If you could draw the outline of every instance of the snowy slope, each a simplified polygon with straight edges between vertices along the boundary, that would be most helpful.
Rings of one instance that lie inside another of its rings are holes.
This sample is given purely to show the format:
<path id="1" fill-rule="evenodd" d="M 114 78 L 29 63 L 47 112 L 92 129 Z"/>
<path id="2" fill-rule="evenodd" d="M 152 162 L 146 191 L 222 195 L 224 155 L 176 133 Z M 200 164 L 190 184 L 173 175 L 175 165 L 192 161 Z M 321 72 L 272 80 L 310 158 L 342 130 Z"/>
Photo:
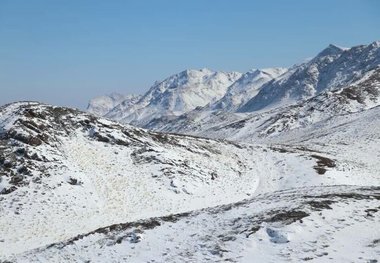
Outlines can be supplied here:
<path id="1" fill-rule="evenodd" d="M 220 112 L 215 112 L 211 115 L 201 112 L 186 115 L 168 122 L 161 126 L 161 131 L 167 131 L 185 133 L 221 139 L 225 138 L 236 141 L 250 143 L 259 143 L 267 145 L 280 145 L 290 151 L 301 149 L 308 149 L 312 151 L 332 154 L 344 172 L 335 174 L 339 177 L 347 177 L 347 184 L 362 184 L 366 180 L 373 182 L 380 182 L 380 169 L 378 165 L 380 158 L 380 69 L 376 69 L 369 72 L 361 79 L 350 86 L 331 91 L 326 91 L 316 96 L 298 104 L 260 113 L 241 114 Z"/>
<path id="2" fill-rule="evenodd" d="M 334 178 L 321 178 L 315 168 L 317 160 L 308 153 L 296 152 L 285 155 L 275 149 L 256 145 L 241 145 L 185 136 L 159 134 L 119 124 L 71 109 L 31 103 L 16 103 L 2 107 L 0 111 L 1 150 L 0 167 L 1 177 L 0 186 L 2 207 L 0 221 L 1 240 L 0 245 L 0 258 L 68 239 L 80 233 L 85 233 L 100 227 L 118 223 L 183 212 L 239 201 L 249 196 L 270 191 L 293 187 L 326 184 L 337 184 Z M 284 174 L 290 175 L 286 180 Z"/>
<path id="3" fill-rule="evenodd" d="M 367 110 L 380 105 L 380 66 L 370 71 L 351 85 L 330 91 L 325 91 L 314 97 L 296 104 L 262 112 L 244 113 L 231 113 L 220 111 L 211 113 L 205 112 L 201 109 L 181 116 L 171 120 L 166 120 L 161 123 L 152 123 L 152 128 L 162 131 L 169 132 L 185 133 L 216 138 L 227 138 L 236 140 L 255 141 L 282 134 L 294 129 L 300 128 L 301 129 L 317 123 L 323 123 L 331 118 Z"/>
<path id="4" fill-rule="evenodd" d="M 210 103 L 203 107 L 198 107 L 193 110 L 178 116 L 161 116 L 153 119 L 143 125 L 144 128 L 156 130 L 182 132 L 178 127 L 182 125 L 187 127 L 183 132 L 188 133 L 191 132 L 189 128 L 194 129 L 193 125 L 201 125 L 204 123 L 222 121 L 225 116 L 233 116 L 233 114 L 228 114 L 234 112 L 241 106 L 257 94 L 262 86 L 266 83 L 273 80 L 286 72 L 288 70 L 284 68 L 267 68 L 269 69 L 252 70 L 244 74 L 228 88 L 226 94 L 220 99 L 213 103 Z"/>
<path id="5" fill-rule="evenodd" d="M 141 126 L 153 119 L 163 116 L 179 115 L 194 109 L 197 107 L 202 107 L 208 104 L 216 101 L 225 95 L 227 88 L 239 78 L 242 74 L 235 72 L 216 72 L 206 69 L 199 70 L 186 70 L 170 77 L 161 82 L 156 83 L 136 104 L 128 108 L 115 108 L 105 115 L 108 118 L 120 121 L 124 123 L 131 123 Z"/>
<path id="6" fill-rule="evenodd" d="M 267 69 L 262 69 L 252 70 L 244 74 L 234 83 L 229 87 L 226 94 L 219 100 L 211 105 L 210 104 L 210 108 L 214 110 L 221 110 L 231 112 L 236 111 L 239 107 L 243 105 L 252 98 L 259 92 L 261 87 L 266 83 L 278 77 L 286 72 L 288 70 L 285 68 L 269 68 Z"/>
<path id="7" fill-rule="evenodd" d="M 323 91 L 346 86 L 363 77 L 368 71 L 372 70 L 380 65 L 380 41 L 367 45 L 356 46 L 349 49 L 345 49 L 332 45 L 326 48 L 310 61 L 294 67 L 276 81 L 268 84 L 264 85 L 258 94 L 238 110 L 242 112 L 248 112 L 273 108 L 290 104 L 309 98 L 318 94 Z"/>
<path id="8" fill-rule="evenodd" d="M 251 123 L 251 130 L 261 136 L 273 136 L 277 134 L 284 133 L 297 128 L 301 129 L 319 123 L 324 123 L 332 118 L 338 119 L 342 116 L 353 113 L 365 111 L 380 105 L 380 67 L 369 72 L 361 79 L 350 86 L 331 91 L 324 92 L 312 98 L 295 105 L 279 109 L 271 112 L 267 112 L 260 115 L 266 117 L 261 119 L 254 115 L 254 122 L 252 116 L 246 119 L 247 123 Z M 251 135 L 246 134 L 248 138 Z"/>
<path id="9" fill-rule="evenodd" d="M 138 99 L 142 96 L 136 95 L 124 95 L 116 93 L 111 93 L 113 94 L 102 96 L 101 96 L 91 99 L 87 107 L 87 111 L 98 116 L 103 116 L 118 105 L 123 102 L 123 107 L 129 107 L 138 101 Z"/>
<path id="10" fill-rule="evenodd" d="M 294 112 L 290 112 L 289 115 L 285 115 L 284 120 L 276 118 L 274 123 L 270 123 L 274 115 L 262 115 L 236 121 L 225 125 L 215 126 L 207 130 L 202 130 L 201 128 L 194 125 L 193 128 L 199 131 L 193 131 L 194 134 L 202 134 L 216 138 L 228 138 L 235 141 L 249 143 L 259 143 L 263 145 L 271 145 L 284 153 L 289 152 L 308 151 L 316 154 L 320 153 L 329 156 L 335 160 L 337 172 L 330 175 L 343 184 L 363 185 L 380 184 L 380 168 L 379 164 L 380 156 L 380 105 L 370 109 L 351 113 L 345 113 L 341 115 L 331 116 L 315 122 L 308 122 L 308 117 L 305 116 L 306 121 L 305 126 L 301 127 L 294 117 Z M 316 111 L 316 116 L 324 113 Z"/>
<path id="11" fill-rule="evenodd" d="M 109 226 L 40 249 L 27 252 L 12 259 L 18 262 L 60 262 L 64 261 L 81 262 L 230 262 L 374 262 L 380 257 L 379 238 L 380 232 L 378 225 L 380 218 L 380 187 L 360 187 L 335 186 L 307 188 L 277 192 L 259 196 L 229 205 L 187 213 Z"/>
<path id="12" fill-rule="evenodd" d="M 38 261 L 60 262 L 64 257 L 71 261 L 82 261 L 89 257 L 93 260 L 101 261 L 99 244 L 107 244 L 97 240 L 98 236 L 84 244 L 88 249 L 69 247 L 58 253 L 51 244 L 65 242 L 77 236 L 111 225 L 139 220 L 165 216 L 210 207 L 238 202 L 248 197 L 286 189 L 328 185 L 367 185 L 378 186 L 380 182 L 379 171 L 373 160 L 380 158 L 372 153 L 372 167 L 361 167 L 369 163 L 349 163 L 326 151 L 297 146 L 299 142 L 287 145 L 283 142 L 276 145 L 247 145 L 186 136 L 155 133 L 119 124 L 71 109 L 31 103 L 15 103 L 0 108 L 1 181 L 0 186 L 2 207 L 0 221 L 1 240 L 0 245 L 0 259 L 24 262 L 33 260 Z M 137 248 L 136 253 L 129 253 L 137 263 L 142 255 L 149 257 L 158 255 L 143 252 L 146 248 L 154 251 L 169 250 L 161 259 L 177 258 L 176 250 L 170 250 L 171 246 L 183 241 L 169 231 L 167 235 L 172 236 L 169 243 L 158 245 L 157 241 L 147 242 L 152 245 Z M 194 227 L 202 223 L 206 229 L 228 232 L 228 219 L 237 222 L 243 218 L 233 211 L 237 218 L 225 217 L 222 211 L 213 213 L 222 221 L 194 219 Z M 241 247 L 235 256 L 242 257 L 251 249 L 239 237 L 230 245 Z M 195 237 L 209 236 L 208 232 L 195 228 L 196 236 L 184 235 L 184 241 L 190 248 Z M 101 253 L 119 262 L 126 252 L 115 251 L 111 241 L 111 250 Z M 173 232 L 179 227 L 193 221 L 192 217 L 173 225 Z M 345 215 L 358 209 L 354 204 L 341 212 Z M 250 210 L 243 207 L 236 210 L 243 215 L 251 214 Z M 132 240 L 140 238 L 128 232 L 124 240 Z M 199 254 L 191 250 L 186 254 L 190 259 Z M 306 225 L 304 231 L 317 231 L 313 226 Z M 267 203 L 275 205 L 279 202 L 268 197 Z M 142 238 L 160 238 L 155 233 Z M 344 253 L 340 251 L 335 254 L 338 259 Z M 301 235 L 298 243 L 308 236 Z M 364 226 L 373 227 L 369 221 Z M 364 239 L 371 242 L 368 234 Z M 275 206 L 273 213 L 279 213 Z"/>
<path id="13" fill-rule="evenodd" d="M 356 185 L 376 185 L 380 182 L 378 173 L 352 179 L 355 174 L 342 163 L 329 154 L 289 146 L 239 145 L 232 143 L 185 136 L 155 133 L 119 124 L 74 110 L 35 103 L 16 103 L 2 107 L 0 111 L 1 151 L 1 177 L 0 186 L 2 207 L 0 221 L 1 240 L 0 245 L 0 259 L 12 259 L 53 243 L 61 242 L 74 237 L 109 225 L 174 214 L 240 201 L 250 196 L 297 187 L 349 184 Z"/>

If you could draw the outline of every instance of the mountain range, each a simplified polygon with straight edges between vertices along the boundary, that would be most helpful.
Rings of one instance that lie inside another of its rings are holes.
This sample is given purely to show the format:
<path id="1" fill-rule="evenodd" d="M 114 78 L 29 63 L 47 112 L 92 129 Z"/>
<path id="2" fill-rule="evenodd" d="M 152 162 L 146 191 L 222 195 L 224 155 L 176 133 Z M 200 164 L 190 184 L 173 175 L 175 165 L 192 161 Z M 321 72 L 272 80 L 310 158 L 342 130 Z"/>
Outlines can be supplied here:
<path id="1" fill-rule="evenodd" d="M 117 106 L 106 113 L 101 115 L 107 118 L 151 129 L 161 130 L 165 124 L 165 131 L 171 131 L 167 121 L 177 122 L 192 115 L 196 123 L 200 117 L 211 117 L 217 113 L 233 113 L 226 115 L 242 114 L 247 115 L 270 111 L 292 105 L 300 104 L 304 101 L 325 92 L 337 90 L 363 81 L 380 67 L 380 42 L 376 41 L 368 45 L 362 45 L 349 48 L 342 48 L 331 44 L 314 57 L 306 62 L 296 65 L 288 69 L 282 68 L 273 68 L 258 70 L 252 70 L 244 74 L 236 73 L 215 72 L 206 69 L 198 70 L 188 70 L 172 76 L 161 82 L 157 82 L 151 89 L 138 100 L 128 103 L 128 107 Z M 90 104 L 89 111 L 94 113 L 94 103 Z M 206 120 L 206 125 L 210 122 Z"/>

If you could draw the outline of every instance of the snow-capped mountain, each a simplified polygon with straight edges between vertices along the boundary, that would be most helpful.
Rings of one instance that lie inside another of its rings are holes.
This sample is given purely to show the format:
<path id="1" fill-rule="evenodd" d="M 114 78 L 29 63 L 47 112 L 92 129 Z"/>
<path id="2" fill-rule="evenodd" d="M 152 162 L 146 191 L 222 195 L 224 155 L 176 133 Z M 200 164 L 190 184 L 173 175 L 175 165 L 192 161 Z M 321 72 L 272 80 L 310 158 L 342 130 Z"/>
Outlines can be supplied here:
<path id="1" fill-rule="evenodd" d="M 225 111 L 235 111 L 258 93 L 261 87 L 266 83 L 285 73 L 288 70 L 284 68 L 269 68 L 260 70 L 252 70 L 244 74 L 233 72 L 229 73 L 223 72 L 215 72 L 207 69 L 195 70 L 186 70 L 170 77 L 161 82 L 157 82 L 145 95 L 132 100 L 128 97 L 122 104 L 118 99 L 113 108 L 110 103 L 97 112 L 103 113 L 97 115 L 102 116 L 125 123 L 129 123 L 140 126 L 145 126 L 153 120 L 163 118 L 172 118 L 188 112 L 197 108 L 204 107 L 204 110 L 216 110 L 221 109 Z M 92 113 L 96 113 L 92 108 L 101 107 L 101 103 L 91 102 L 88 111 Z M 102 102 L 105 99 L 97 98 L 95 100 Z"/>
<path id="2" fill-rule="evenodd" d="M 244 74 L 235 82 L 229 87 L 225 95 L 219 100 L 211 105 L 209 106 L 213 110 L 220 110 L 232 112 L 236 110 L 247 102 L 252 98 L 257 95 L 263 85 L 268 82 L 278 77 L 286 72 L 288 70 L 285 68 L 269 68 L 267 69 L 263 69 L 251 70 Z"/>
<path id="3" fill-rule="evenodd" d="M 302 101 L 297 104 L 286 106 L 263 112 L 241 113 L 231 113 L 222 111 L 208 112 L 199 109 L 170 120 L 165 119 L 153 121 L 148 127 L 164 132 L 171 132 L 204 136 L 214 138 L 225 138 L 237 140 L 250 141 L 264 140 L 270 136 L 272 141 L 274 136 L 280 136 L 294 129 L 302 129 L 310 127 L 319 123 L 323 123 L 332 118 L 336 118 L 353 113 L 360 112 L 376 107 L 380 105 L 380 66 L 368 72 L 360 79 L 348 86 L 329 91 L 325 91 L 307 100 Z"/>
<path id="4" fill-rule="evenodd" d="M 239 109 L 240 112 L 249 112 L 292 104 L 316 95 L 326 90 L 330 90 L 349 85 L 354 82 L 363 77 L 368 71 L 372 70 L 380 65 L 380 41 L 367 45 L 356 46 L 349 49 L 346 49 L 331 45 L 326 48 L 310 61 L 295 67 L 291 69 L 279 79 L 263 86 L 259 93 Z"/>
<path id="5" fill-rule="evenodd" d="M 378 105 L 378 89 L 380 62 L 380 42 L 375 42 L 369 45 L 354 47 L 350 49 L 343 49 L 331 45 L 310 61 L 293 67 L 277 78 L 270 81 L 263 85 L 257 95 L 241 108 L 251 108 L 247 112 L 239 110 L 234 113 L 227 104 L 218 103 L 220 107 L 213 110 L 209 107 L 199 108 L 177 117 L 165 118 L 165 117 L 154 119 L 143 127 L 164 132 L 172 132 L 204 136 L 215 138 L 249 138 L 253 141 L 260 132 L 281 132 L 325 120 L 333 116 L 364 110 Z M 271 104 L 266 108 L 256 111 L 250 111 L 254 109 L 249 105 L 257 105 L 267 102 Z M 317 73 L 313 76 L 306 72 L 310 72 L 312 67 Z M 291 106 L 284 102 L 283 95 L 288 102 L 292 101 Z M 306 90 L 314 90 L 310 94 Z M 240 81 L 236 81 L 231 87 L 235 85 Z M 317 65 L 320 69 L 316 70 Z"/>
<path id="6" fill-rule="evenodd" d="M 129 123 L 146 128 L 165 131 L 179 131 L 178 127 L 170 127 L 170 124 L 188 126 L 186 133 L 194 131 L 193 123 L 202 126 L 197 120 L 203 120 L 208 125 L 228 119 L 235 120 L 240 113 L 263 112 L 289 105 L 296 104 L 324 92 L 346 87 L 361 80 L 380 65 L 380 42 L 376 41 L 368 45 L 362 45 L 349 48 L 342 48 L 334 45 L 330 45 L 315 57 L 303 63 L 294 66 L 288 70 L 283 68 L 274 68 L 250 71 L 244 74 L 236 73 L 214 72 L 206 69 L 200 70 L 187 70 L 172 76 L 156 84 L 137 102 L 132 105 L 128 103 L 120 104 L 103 116 L 124 123 Z"/>
<path id="7" fill-rule="evenodd" d="M 139 95 L 124 95 L 117 93 L 111 93 L 113 94 L 101 96 L 91 99 L 87 107 L 87 111 L 98 116 L 103 116 L 106 114 L 121 103 L 123 103 L 122 107 L 127 108 L 131 106 L 137 102 L 141 96 Z"/>
<path id="8" fill-rule="evenodd" d="M 266 83 L 273 80 L 287 71 L 285 68 L 267 68 L 269 69 L 256 70 L 252 70 L 244 74 L 231 85 L 228 88 L 225 95 L 220 99 L 203 107 L 198 107 L 193 110 L 178 116 L 170 115 L 164 115 L 153 118 L 142 126 L 149 129 L 162 130 L 164 131 L 163 126 L 170 126 L 170 123 L 176 122 L 185 124 L 183 123 L 190 118 L 187 117 L 191 116 L 194 117 L 193 122 L 196 122 L 196 119 L 211 116 L 216 112 L 220 113 L 225 112 L 234 112 L 242 105 L 254 96 L 255 96 L 262 86 Z M 168 130 L 175 131 L 176 127 L 168 127 Z"/>
<path id="9" fill-rule="evenodd" d="M 117 107 L 104 115 L 108 118 L 117 120 L 124 123 L 136 124 L 142 126 L 153 119 L 163 116 L 177 116 L 192 110 L 198 107 L 202 107 L 219 99 L 224 96 L 228 87 L 240 77 L 242 73 L 232 72 L 217 72 L 205 69 L 199 70 L 186 70 L 170 77 L 161 82 L 156 83 L 139 101 L 130 107 L 126 108 L 122 107 Z"/>

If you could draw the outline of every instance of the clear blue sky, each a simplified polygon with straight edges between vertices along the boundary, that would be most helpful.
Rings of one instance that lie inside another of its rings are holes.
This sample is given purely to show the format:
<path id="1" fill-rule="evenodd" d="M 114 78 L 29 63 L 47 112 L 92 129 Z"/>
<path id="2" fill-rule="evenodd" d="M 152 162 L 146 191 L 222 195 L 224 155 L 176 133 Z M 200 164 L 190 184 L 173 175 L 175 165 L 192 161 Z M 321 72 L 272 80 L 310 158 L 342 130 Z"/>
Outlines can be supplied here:
<path id="1" fill-rule="evenodd" d="M 84 108 L 89 98 L 115 91 L 123 93 L 143 93 L 156 81 L 187 68 L 201 68 L 206 67 L 217 70 L 234 70 L 243 72 L 253 68 L 280 66 L 290 66 L 316 54 L 330 43 L 345 46 L 369 43 L 380 38 L 380 1 L 374 0 L 289 0 L 285 1 L 221 0 L 134 0 L 0 0 L 0 104 L 18 100 L 36 100 L 49 103 Z"/>

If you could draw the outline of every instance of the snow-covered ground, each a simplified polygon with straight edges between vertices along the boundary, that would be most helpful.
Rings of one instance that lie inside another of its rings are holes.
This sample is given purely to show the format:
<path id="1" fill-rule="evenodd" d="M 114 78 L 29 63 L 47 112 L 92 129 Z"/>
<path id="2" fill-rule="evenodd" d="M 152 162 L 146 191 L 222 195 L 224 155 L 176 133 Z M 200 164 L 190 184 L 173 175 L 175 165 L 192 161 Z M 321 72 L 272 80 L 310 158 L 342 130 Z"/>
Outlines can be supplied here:
<path id="1" fill-rule="evenodd" d="M 159 262 L 198 261 L 233 258 L 237 262 L 249 262 L 255 254 L 265 262 L 278 260 L 282 258 L 323 257 L 328 253 L 335 259 L 344 261 L 344 239 L 351 228 L 367 231 L 376 225 L 376 220 L 352 221 L 347 228 L 337 218 L 337 214 L 331 213 L 326 221 L 319 221 L 319 214 L 313 212 L 300 224 L 283 225 L 279 234 L 270 234 L 276 224 L 267 226 L 266 220 L 260 223 L 260 230 L 248 238 L 238 230 L 219 251 L 219 239 L 236 228 L 229 224 L 257 214 L 273 214 L 286 208 L 291 209 L 305 198 L 299 195 L 286 199 L 282 191 L 286 189 L 300 189 L 293 191 L 305 194 L 311 191 L 316 195 L 329 191 L 351 191 L 352 187 L 324 188 L 320 186 L 349 185 L 380 186 L 380 175 L 377 164 L 378 156 L 378 123 L 374 122 L 359 134 L 361 139 L 373 142 L 371 150 L 356 145 L 351 149 L 362 149 L 362 155 L 352 162 L 353 152 L 336 149 L 308 139 L 314 147 L 290 140 L 294 138 L 304 139 L 300 134 L 275 144 L 238 144 L 230 142 L 179 135 L 160 134 L 117 123 L 73 110 L 34 103 L 16 103 L 1 108 L 1 160 L 4 173 L 1 177 L 1 208 L 0 227 L 1 236 L 0 249 L 0 259 L 15 261 L 38 261 L 59 262 L 63 260 L 83 262 L 89 259 L 100 262 L 109 257 L 115 262 L 131 257 L 132 262 L 143 262 L 156 258 Z M 50 245 L 57 243 L 63 244 L 75 236 L 88 233 L 107 226 L 168 216 L 185 212 L 180 221 L 169 222 L 145 231 L 143 235 L 129 232 L 125 234 L 128 246 L 121 246 L 125 241 L 113 243 L 114 237 L 93 234 L 62 249 Z M 314 240 L 321 236 L 328 238 L 321 243 L 333 246 L 330 230 L 343 228 L 337 248 L 309 250 L 300 244 Z M 345 218 L 347 214 L 358 211 L 360 206 L 380 206 L 379 201 L 375 198 L 369 203 L 349 199 L 349 204 L 342 211 L 342 204 L 332 208 Z M 350 136 L 341 137 L 340 132 L 351 130 L 347 128 L 335 131 L 327 124 L 324 128 L 331 131 L 334 146 L 339 145 L 338 140 L 344 138 L 350 143 L 354 143 L 357 126 L 353 126 Z M 292 238 L 294 245 L 279 249 L 273 240 Z M 375 244 L 373 248 L 363 248 L 366 254 L 363 258 L 374 258 Z M 229 204 L 236 208 L 230 212 L 211 207 Z M 365 124 L 377 114 L 376 107 L 367 118 L 358 118 Z M 363 236 L 366 242 L 376 239 L 372 232 Z M 249 209 L 239 203 L 248 198 L 252 202 Z M 319 229 L 324 223 L 336 225 Z M 324 136 L 313 136 L 314 141 Z M 340 128 L 340 123 L 332 122 Z M 204 239 L 205 245 L 198 243 Z M 209 246 L 215 246 L 215 252 Z M 353 252 L 356 258 L 359 252 Z"/>
<path id="2" fill-rule="evenodd" d="M 69 240 L 18 255 L 17 262 L 60 262 L 64 261 L 83 262 L 242 262 L 376 262 L 380 254 L 380 232 L 378 225 L 380 218 L 380 187 L 363 188 L 342 186 L 301 188 L 256 196 L 238 203 L 181 214 L 101 228 L 87 234 L 76 236 Z"/>
<path id="3" fill-rule="evenodd" d="M 335 180 L 321 177 L 313 167 L 317 162 L 306 153 L 283 154 L 277 150 L 257 145 L 243 145 L 185 136 L 159 134 L 119 124 L 67 109 L 37 104 L 18 103 L 2 108 L 1 116 L 2 136 L 2 146 L 7 147 L 2 156 L 4 163 L 9 163 L 8 173 L 1 177 L 2 192 L 16 186 L 15 190 L 1 196 L 2 208 L 0 220 L 2 239 L 0 246 L 0 254 L 6 256 L 19 253 L 53 243 L 63 241 L 79 233 L 85 233 L 103 226 L 157 216 L 165 215 L 236 202 L 256 194 L 290 187 L 327 184 L 335 184 Z M 19 183 L 13 179 L 25 165 L 29 171 L 21 175 Z M 46 138 L 39 145 L 31 143 L 35 137 Z"/>

